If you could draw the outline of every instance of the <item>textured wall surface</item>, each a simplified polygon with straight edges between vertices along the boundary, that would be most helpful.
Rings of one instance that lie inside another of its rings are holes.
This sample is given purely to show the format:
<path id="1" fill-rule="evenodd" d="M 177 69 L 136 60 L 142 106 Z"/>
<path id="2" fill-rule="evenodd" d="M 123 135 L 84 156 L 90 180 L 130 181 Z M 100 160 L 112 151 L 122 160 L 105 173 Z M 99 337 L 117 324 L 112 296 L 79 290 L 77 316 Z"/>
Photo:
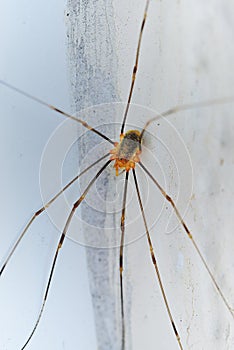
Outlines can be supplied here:
<path id="1" fill-rule="evenodd" d="M 117 86 L 117 63 L 114 15 L 113 1 L 102 1 L 98 2 L 88 1 L 73 1 L 68 1 L 66 13 L 67 19 L 67 47 L 68 67 L 71 84 L 72 107 L 73 111 L 91 125 L 98 128 L 112 139 L 116 138 L 115 128 L 112 127 L 116 117 L 112 105 L 108 106 L 92 107 L 101 104 L 119 101 Z M 120 349 L 119 301 L 117 259 L 118 250 L 114 247 L 119 246 L 119 229 L 116 229 L 115 200 L 109 193 L 115 191 L 115 178 L 108 168 L 94 186 L 95 190 L 90 192 L 85 203 L 81 208 L 83 239 L 86 247 L 87 264 L 89 273 L 90 289 L 92 297 L 98 346 L 104 350 L 109 348 Z M 114 147 L 106 141 L 104 145 L 97 146 L 104 140 L 90 132 L 86 132 L 80 138 L 77 146 L 77 150 L 82 168 L 89 165 L 109 150 Z M 81 179 L 80 186 L 84 189 L 88 182 L 101 166 L 101 164 L 88 172 L 87 177 Z M 76 235 L 73 239 L 80 242 L 80 236 Z M 115 240 L 114 246 L 111 239 Z M 83 112 L 86 107 L 87 111 Z"/>
<path id="2" fill-rule="evenodd" d="M 234 206 L 227 206 L 234 191 L 230 175 L 233 171 L 233 114 L 233 105 L 215 106 L 181 113 L 168 118 L 173 124 L 152 125 L 149 131 L 158 140 L 145 140 L 149 154 L 143 158 L 157 178 L 162 181 L 170 194 L 175 198 L 214 274 L 231 304 L 233 299 L 233 288 L 229 273 L 233 264 L 230 251 L 232 222 L 229 218 Z M 229 2 L 211 1 L 205 4 L 201 2 L 172 3 L 166 1 L 159 3 L 151 2 L 143 40 L 138 76 L 132 102 L 141 105 L 130 110 L 129 123 L 140 128 L 156 112 L 160 112 L 178 104 L 189 103 L 232 95 L 234 83 L 232 71 L 233 53 L 230 43 L 233 37 L 233 8 Z M 185 348 L 229 348 L 233 347 L 233 327 L 230 315 L 212 286 L 208 275 L 194 250 L 167 204 L 163 202 L 151 183 L 142 177 L 143 194 L 154 243 L 170 304 Z M 73 54 L 70 65 L 77 68 L 71 79 L 77 107 L 114 101 L 118 97 L 126 102 L 144 5 L 142 1 L 103 3 L 92 3 L 84 1 L 71 7 L 77 12 L 68 14 L 74 16 L 76 35 L 71 36 Z M 127 211 L 127 234 L 131 244 L 126 247 L 127 265 L 125 272 L 127 335 L 127 348 L 140 349 L 144 346 L 152 350 L 159 343 L 161 348 L 178 348 L 160 296 L 152 267 L 140 218 L 133 186 L 131 186 Z M 102 319 L 96 317 L 96 326 L 100 347 L 104 349 L 108 335 Z M 87 258 L 98 268 L 93 252 Z M 104 313 L 113 312 L 104 301 L 101 308 L 109 308 Z M 111 57 L 107 54 L 109 44 L 112 48 Z M 114 120 L 121 122 L 121 111 Z M 112 84 L 107 73 L 111 72 Z M 114 27 L 112 15 L 114 7 Z M 114 340 L 111 347 L 117 346 Z M 100 79 L 99 72 L 104 69 Z M 99 123 L 103 123 L 102 114 Z M 180 136 L 173 129 L 174 125 Z M 115 322 L 118 314 L 111 321 Z M 105 113 L 108 122 L 109 114 Z"/>
<path id="3" fill-rule="evenodd" d="M 1 2 L 0 38 L 2 53 L 0 60 L 0 78 L 58 107 L 76 114 L 111 137 L 118 138 L 124 105 L 127 99 L 145 1 L 141 0 L 120 1 L 53 1 L 37 4 L 24 0 L 19 7 L 14 0 Z M 234 103 L 185 111 L 152 124 L 144 141 L 143 161 L 176 202 L 207 262 L 229 303 L 234 307 L 233 262 L 233 183 Z M 36 333 L 27 349 L 120 349 L 120 311 L 118 269 L 119 226 L 124 176 L 115 177 L 111 166 L 97 182 L 74 219 L 59 258 L 45 311 Z M 151 0 L 143 39 L 138 72 L 127 127 L 141 128 L 150 117 L 178 104 L 191 103 L 234 95 L 233 4 L 227 0 L 160 2 Z M 13 243 L 32 214 L 81 169 L 110 148 L 97 137 L 32 101 L 1 86 L 1 157 L 2 161 L 1 190 L 1 233 L 0 256 L 3 261 Z M 137 168 L 146 215 L 169 303 L 185 349 L 234 349 L 233 320 L 211 282 L 208 274 L 169 206 L 148 178 Z M 97 166 L 64 196 L 42 217 L 35 222 L 19 248 L 0 281 L 0 350 L 21 348 L 37 317 L 57 241 L 72 203 L 80 194 L 99 166 Z M 130 177 L 127 203 L 124 290 L 126 322 L 126 349 L 179 349 L 169 321 L 152 265 L 132 178 Z"/>

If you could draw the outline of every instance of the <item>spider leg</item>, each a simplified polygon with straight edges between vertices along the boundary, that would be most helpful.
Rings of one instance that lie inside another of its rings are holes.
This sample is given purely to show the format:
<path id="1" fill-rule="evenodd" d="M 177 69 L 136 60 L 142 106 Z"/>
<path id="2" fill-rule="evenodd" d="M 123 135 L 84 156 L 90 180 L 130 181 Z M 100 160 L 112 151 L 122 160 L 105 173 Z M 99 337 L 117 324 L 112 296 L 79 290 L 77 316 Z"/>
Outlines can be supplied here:
<path id="1" fill-rule="evenodd" d="M 81 124 L 86 128 L 91 131 L 97 134 L 101 137 L 106 140 L 112 144 L 114 144 L 114 142 L 105 135 L 89 125 L 84 121 L 60 109 L 59 109 L 52 105 L 18 88 L 8 83 L 1 80 L 0 79 L 0 84 L 5 86 L 10 89 L 40 104 L 45 106 L 54 111 L 61 114 L 62 115 L 66 118 L 73 120 Z"/>
<path id="2" fill-rule="evenodd" d="M 173 208 L 175 212 L 178 219 L 184 228 L 184 229 L 192 243 L 200 258 L 213 283 L 215 287 L 222 299 L 225 305 L 233 318 L 234 318 L 234 314 L 232 309 L 227 300 L 222 292 L 209 267 L 206 262 L 206 261 L 201 252 L 191 233 L 183 219 L 180 213 L 173 200 L 165 191 L 158 182 L 140 161 L 139 164 L 142 168 L 148 175 L 154 183 L 158 188 L 167 201 L 168 201 Z"/>
<path id="3" fill-rule="evenodd" d="M 36 212 L 33 215 L 25 227 L 15 243 L 4 262 L 2 267 L 0 271 L 0 278 L 2 274 L 13 254 L 22 239 L 35 219 L 41 214 L 68 188 L 85 173 L 98 163 L 109 155 L 109 153 L 100 158 L 85 169 L 79 174 L 75 177 L 67 184 L 51 199 L 42 207 Z"/>
<path id="4" fill-rule="evenodd" d="M 121 307 L 121 316 L 122 330 L 121 349 L 124 350 L 125 348 L 125 325 L 124 308 L 123 287 L 123 248 L 124 244 L 125 224 L 125 216 L 127 192 L 128 180 L 129 173 L 130 172 L 126 171 L 125 183 L 124 190 L 122 207 L 121 224 L 121 240 L 120 245 L 119 262 L 120 282 L 120 287 Z"/>
<path id="5" fill-rule="evenodd" d="M 168 302 L 164 288 L 162 281 L 161 276 L 158 265 L 155 255 L 147 223 L 141 198 L 140 192 L 136 175 L 135 169 L 133 169 L 133 173 L 135 185 L 141 212 L 146 232 L 148 243 L 150 250 L 151 257 L 155 270 L 159 284 L 160 288 L 164 301 L 170 321 L 179 346 L 181 350 L 183 350 L 179 334 L 178 332 L 174 321 L 172 315 Z"/>
<path id="6" fill-rule="evenodd" d="M 155 121 L 173 114 L 177 113 L 181 111 L 189 110 L 206 107 L 231 103 L 234 102 L 234 96 L 228 96 L 230 97 L 226 97 L 217 99 L 208 100 L 189 104 L 179 105 L 176 106 L 169 109 L 168 110 L 156 115 L 156 116 L 148 120 L 145 125 L 141 133 L 140 138 L 141 140 L 143 136 L 145 131 L 151 123 Z"/>
<path id="7" fill-rule="evenodd" d="M 142 38 L 143 33 L 147 15 L 149 4 L 149 0 L 147 0 L 146 3 L 144 11 L 144 14 L 142 22 L 139 36 L 138 41 L 137 49 L 136 54 L 135 61 L 133 69 L 131 81 L 131 85 L 130 89 L 127 103 L 126 108 L 124 114 L 123 120 L 121 128 L 121 135 L 123 135 L 126 121 L 129 108 L 131 100 L 135 82 L 138 65 L 140 51 Z"/>
<path id="8" fill-rule="evenodd" d="M 27 340 L 21 349 L 22 350 L 24 350 L 34 334 L 37 328 L 39 323 L 45 306 L 53 275 L 58 255 L 60 250 L 62 246 L 67 232 L 72 219 L 74 215 L 76 210 L 85 198 L 91 187 L 102 173 L 106 167 L 110 164 L 111 160 L 108 160 L 104 165 L 96 174 L 90 182 L 82 194 L 76 202 L 74 203 L 72 208 L 67 219 L 63 230 L 60 237 L 52 263 L 48 280 L 44 295 L 42 304 L 40 310 L 40 311 L 33 329 Z"/>

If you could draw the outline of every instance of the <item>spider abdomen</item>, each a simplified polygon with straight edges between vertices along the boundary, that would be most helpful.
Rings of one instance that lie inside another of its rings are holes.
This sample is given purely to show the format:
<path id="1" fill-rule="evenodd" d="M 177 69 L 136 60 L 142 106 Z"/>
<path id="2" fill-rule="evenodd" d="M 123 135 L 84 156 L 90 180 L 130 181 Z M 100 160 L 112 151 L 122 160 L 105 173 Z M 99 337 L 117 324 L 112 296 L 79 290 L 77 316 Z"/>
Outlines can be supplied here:
<path id="1" fill-rule="evenodd" d="M 110 159 L 115 160 L 114 168 L 115 166 L 116 171 L 116 175 L 118 175 L 118 170 L 119 168 L 123 168 L 127 171 L 135 167 L 135 163 L 140 161 L 139 156 L 141 152 L 141 139 L 140 137 L 141 133 L 137 130 L 129 130 L 124 134 L 120 136 L 120 143 L 116 142 L 115 144 L 115 148 L 109 151 L 112 155 Z"/>

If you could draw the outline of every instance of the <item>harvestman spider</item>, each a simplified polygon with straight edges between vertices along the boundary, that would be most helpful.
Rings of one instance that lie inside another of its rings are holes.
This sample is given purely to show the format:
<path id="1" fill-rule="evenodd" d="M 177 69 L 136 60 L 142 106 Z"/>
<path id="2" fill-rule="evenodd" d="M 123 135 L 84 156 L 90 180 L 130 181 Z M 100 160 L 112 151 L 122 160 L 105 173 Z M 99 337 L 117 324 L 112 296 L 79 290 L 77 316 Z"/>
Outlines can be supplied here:
<path id="1" fill-rule="evenodd" d="M 91 187 L 110 163 L 114 163 L 117 176 L 120 170 L 125 172 L 125 180 L 122 204 L 121 227 L 121 234 L 119 258 L 119 273 L 120 285 L 121 307 L 121 324 L 122 328 L 121 345 L 121 349 L 125 350 L 125 319 L 124 308 L 123 285 L 124 255 L 125 225 L 125 210 L 129 177 L 129 173 L 132 173 L 140 209 L 145 229 L 151 257 L 155 272 L 164 301 L 169 319 L 180 349 L 186 349 L 183 345 L 165 292 L 152 243 L 143 206 L 135 168 L 140 166 L 157 188 L 161 194 L 172 207 L 185 232 L 199 256 L 217 291 L 231 315 L 234 319 L 233 311 L 215 279 L 204 258 L 190 230 L 184 221 L 180 213 L 173 200 L 160 185 L 157 180 L 145 166 L 141 161 L 142 143 L 143 137 L 149 125 L 154 121 L 181 111 L 205 106 L 229 103 L 233 101 L 233 97 L 216 100 L 205 101 L 198 103 L 177 106 L 157 115 L 153 118 L 147 121 L 144 127 L 141 131 L 137 130 L 130 130 L 125 133 L 125 127 L 132 98 L 137 71 L 142 39 L 146 21 L 149 4 L 149 0 L 146 3 L 138 41 L 129 94 L 120 132 L 120 138 L 119 142 L 115 142 L 105 135 L 82 120 L 75 117 L 21 90 L 5 82 L 0 81 L 1 84 L 45 106 L 69 119 L 79 123 L 85 128 L 98 135 L 107 141 L 111 144 L 111 148 L 109 152 L 93 163 L 73 179 L 47 203 L 33 215 L 19 237 L 2 266 L 0 272 L 1 276 L 19 243 L 34 221 L 48 207 L 69 187 L 85 173 L 105 158 L 110 157 L 92 179 L 80 197 L 74 204 L 66 221 L 57 246 L 49 276 L 41 308 L 36 322 L 30 334 L 21 349 L 22 350 L 26 348 L 36 330 L 41 318 L 47 299 L 58 255 L 63 243 L 73 217 L 77 209 L 88 193 Z"/>

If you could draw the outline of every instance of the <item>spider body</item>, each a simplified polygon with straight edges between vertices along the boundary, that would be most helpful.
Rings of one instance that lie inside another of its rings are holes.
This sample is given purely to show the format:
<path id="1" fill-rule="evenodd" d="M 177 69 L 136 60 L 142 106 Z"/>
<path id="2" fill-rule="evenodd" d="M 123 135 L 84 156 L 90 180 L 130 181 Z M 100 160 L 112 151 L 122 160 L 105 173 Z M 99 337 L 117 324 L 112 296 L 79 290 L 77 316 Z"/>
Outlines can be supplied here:
<path id="1" fill-rule="evenodd" d="M 125 172 L 125 179 L 123 188 L 120 227 L 121 232 L 119 243 L 119 266 L 120 312 L 121 323 L 120 332 L 121 350 L 125 350 L 129 342 L 127 339 L 131 331 L 131 326 L 126 321 L 125 311 L 130 311 L 125 307 L 124 279 L 125 263 L 124 258 L 125 248 L 126 209 L 129 173 L 132 173 L 135 186 L 135 191 L 144 226 L 143 227 L 147 241 L 150 256 L 155 274 L 155 279 L 158 283 L 171 327 L 177 342 L 177 348 L 184 350 L 183 339 L 180 335 L 181 331 L 177 329 L 176 320 L 173 315 L 171 309 L 166 293 L 157 260 L 157 256 L 154 252 L 153 242 L 151 238 L 151 233 L 148 227 L 144 206 L 141 195 L 142 190 L 138 186 L 136 164 L 147 177 L 152 181 L 152 185 L 157 187 L 160 193 L 173 209 L 178 220 L 190 241 L 215 289 L 221 298 L 232 319 L 234 319 L 234 311 L 226 298 L 207 263 L 206 259 L 195 240 L 183 217 L 173 199 L 160 184 L 157 180 L 145 166 L 140 157 L 142 146 L 142 138 L 149 125 L 160 118 L 169 116 L 182 111 L 198 108 L 218 105 L 233 102 L 234 96 L 218 99 L 198 102 L 175 106 L 169 109 L 164 111 L 160 114 L 156 113 L 154 117 L 147 120 L 141 132 L 138 130 L 130 130 L 124 133 L 129 110 L 131 104 L 137 72 L 143 32 L 145 26 L 150 0 L 145 0 L 145 7 L 139 34 L 131 80 L 131 84 L 120 130 L 120 138 L 119 142 L 115 142 L 107 136 L 87 123 L 86 120 L 81 119 L 66 112 L 4 81 L 0 80 L 0 84 L 26 97 L 30 100 L 34 101 L 44 106 L 68 119 L 80 124 L 85 128 L 113 145 L 109 152 L 104 155 L 90 164 L 72 179 L 62 188 L 38 210 L 33 214 L 25 226 L 0 267 L 0 278 L 19 244 L 39 216 L 53 203 L 77 180 L 105 158 L 110 157 L 97 171 L 81 194 L 69 209 L 67 217 L 61 230 L 56 249 L 54 253 L 38 316 L 32 325 L 31 331 L 20 348 L 21 350 L 28 349 L 28 345 L 34 336 L 43 314 L 51 286 L 51 282 L 53 278 L 58 257 L 77 209 L 84 200 L 90 189 L 112 161 L 118 177 L 120 168 L 121 173 Z M 186 347 L 189 343 L 190 328 L 192 325 L 195 312 L 194 302 L 195 298 L 193 294 L 192 305 L 192 312 L 191 317 L 187 324 L 183 319 L 183 323 L 187 330 Z M 155 348 L 155 345 L 148 336 L 146 341 Z M 203 338 L 203 334 L 198 333 L 199 339 Z M 230 337 L 225 337 L 226 341 L 230 343 Z M 116 342 L 116 338 L 112 338 Z"/>
<path id="2" fill-rule="evenodd" d="M 137 130 L 130 130 L 125 133 L 120 135 L 120 142 L 115 142 L 114 147 L 115 145 L 115 148 L 110 150 L 111 156 L 110 160 L 115 160 L 114 168 L 116 169 L 116 176 L 118 176 L 119 172 L 118 173 L 119 168 L 124 169 L 128 171 L 135 168 L 135 163 L 139 162 L 140 160 L 139 155 L 141 152 L 141 136 L 140 138 L 141 133 Z"/>

